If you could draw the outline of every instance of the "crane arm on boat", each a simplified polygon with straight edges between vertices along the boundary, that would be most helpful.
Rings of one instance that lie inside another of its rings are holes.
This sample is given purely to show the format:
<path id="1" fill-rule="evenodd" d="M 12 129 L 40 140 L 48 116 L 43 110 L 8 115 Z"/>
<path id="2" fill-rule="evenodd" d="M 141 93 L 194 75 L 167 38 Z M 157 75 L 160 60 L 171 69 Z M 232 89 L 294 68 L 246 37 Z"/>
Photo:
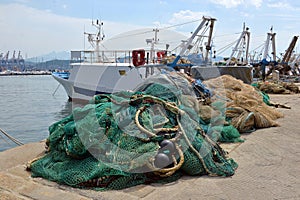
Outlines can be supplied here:
<path id="1" fill-rule="evenodd" d="M 179 65 L 177 65 L 177 64 L 181 57 L 189 50 L 193 48 L 193 47 L 192 43 L 196 36 L 203 37 L 204 37 L 205 31 L 199 36 L 198 34 L 202 28 L 208 25 L 210 21 L 210 29 L 208 37 L 208 41 L 206 47 L 207 52 L 210 51 L 210 46 L 212 34 L 215 18 L 207 17 L 203 16 L 202 22 L 200 24 L 197 28 L 193 33 L 191 37 L 186 41 L 188 42 L 183 41 L 182 46 L 182 48 L 179 54 L 174 60 L 173 62 L 168 65 L 169 67 L 173 68 Z M 205 54 L 208 55 L 208 53 Z M 191 64 L 187 65 L 190 66 L 190 65 Z"/>

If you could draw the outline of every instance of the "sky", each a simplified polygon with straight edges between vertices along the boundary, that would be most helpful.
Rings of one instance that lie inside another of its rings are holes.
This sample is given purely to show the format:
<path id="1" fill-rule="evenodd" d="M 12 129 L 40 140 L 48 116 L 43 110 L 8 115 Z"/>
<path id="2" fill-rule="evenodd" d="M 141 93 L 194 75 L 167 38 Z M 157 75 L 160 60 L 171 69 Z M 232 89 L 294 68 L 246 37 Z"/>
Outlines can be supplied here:
<path id="1" fill-rule="evenodd" d="M 271 27 L 276 34 L 276 42 L 277 54 L 282 53 L 288 48 L 293 36 L 298 36 L 300 33 L 300 1 L 290 0 L 180 0 L 113 0 L 107 1 L 91 0 L 0 0 L 0 53 L 12 52 L 14 50 L 22 52 L 23 57 L 29 58 L 53 52 L 67 51 L 83 49 L 85 44 L 84 39 L 84 31 L 89 32 L 95 31 L 91 25 L 92 20 L 98 19 L 103 21 L 104 25 L 105 40 L 124 32 L 142 28 L 163 28 L 173 26 L 174 30 L 186 35 L 187 36 L 197 27 L 200 22 L 179 26 L 175 25 L 197 20 L 201 20 L 203 16 L 210 16 L 217 19 L 214 30 L 213 37 L 213 43 L 217 55 L 224 56 L 228 56 L 231 46 L 228 51 L 220 51 L 226 46 L 236 40 L 239 36 L 242 30 L 244 22 L 251 34 L 250 39 L 250 51 L 259 51 L 258 49 L 264 42 Z M 299 40 L 294 51 L 299 52 Z"/>

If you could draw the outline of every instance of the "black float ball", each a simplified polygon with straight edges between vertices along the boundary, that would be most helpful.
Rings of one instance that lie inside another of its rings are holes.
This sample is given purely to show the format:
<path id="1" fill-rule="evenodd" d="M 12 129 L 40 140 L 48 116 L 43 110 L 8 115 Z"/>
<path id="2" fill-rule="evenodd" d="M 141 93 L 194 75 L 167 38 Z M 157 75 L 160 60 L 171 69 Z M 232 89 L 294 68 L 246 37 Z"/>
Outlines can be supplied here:
<path id="1" fill-rule="evenodd" d="M 163 168 L 169 165 L 170 164 L 170 160 L 168 156 L 166 154 L 162 153 L 158 153 L 155 157 L 154 163 L 155 167 L 159 168 Z"/>
<path id="2" fill-rule="evenodd" d="M 166 153 L 169 154 L 173 154 L 175 151 L 175 146 L 173 142 L 169 140 L 164 140 L 160 143 L 161 151 Z M 168 152 L 165 152 L 166 151 Z"/>

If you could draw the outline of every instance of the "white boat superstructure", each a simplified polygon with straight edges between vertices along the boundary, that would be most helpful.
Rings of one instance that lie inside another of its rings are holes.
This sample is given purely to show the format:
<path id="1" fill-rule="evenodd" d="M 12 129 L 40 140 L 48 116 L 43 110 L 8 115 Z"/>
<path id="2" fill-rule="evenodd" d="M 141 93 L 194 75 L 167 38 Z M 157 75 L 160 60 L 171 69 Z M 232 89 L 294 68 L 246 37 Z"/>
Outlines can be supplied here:
<path id="1" fill-rule="evenodd" d="M 191 50 L 197 47 L 196 53 L 199 54 L 201 49 L 205 49 L 205 59 L 211 49 L 210 43 L 212 34 L 213 26 L 215 19 L 210 17 L 203 17 L 200 24 L 190 37 L 186 40 L 178 42 L 179 47 L 171 51 L 167 43 L 164 49 L 155 48 L 160 41 L 158 37 L 159 29 L 153 29 L 154 35 L 153 39 L 146 39 L 146 43 L 150 44 L 150 48 L 142 48 L 130 50 L 101 50 L 100 45 L 104 37 L 101 32 L 103 23 L 98 21 L 94 25 L 99 31 L 95 34 L 88 34 L 88 39 L 94 49 L 86 51 L 71 51 L 71 57 L 70 74 L 68 78 L 63 78 L 56 73 L 52 75 L 65 89 L 70 99 L 90 100 L 95 94 L 104 93 L 110 93 L 127 90 L 132 90 L 150 76 L 161 73 L 163 69 L 167 70 L 169 69 L 190 67 L 192 63 L 179 63 L 185 55 L 190 54 Z M 204 43 L 203 38 L 208 39 L 208 42 L 205 42 L 205 48 L 199 46 L 199 43 Z M 209 36 L 203 36 L 208 31 Z M 180 53 L 175 54 L 176 50 Z M 197 38 L 196 43 L 194 38 Z"/>

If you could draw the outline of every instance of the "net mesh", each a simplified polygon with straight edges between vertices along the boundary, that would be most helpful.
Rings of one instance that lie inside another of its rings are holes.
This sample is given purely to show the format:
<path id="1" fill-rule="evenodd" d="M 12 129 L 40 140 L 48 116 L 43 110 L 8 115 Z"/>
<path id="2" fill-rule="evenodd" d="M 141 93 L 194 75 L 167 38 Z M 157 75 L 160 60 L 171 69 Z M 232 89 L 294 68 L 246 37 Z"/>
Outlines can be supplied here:
<path id="1" fill-rule="evenodd" d="M 42 177 L 59 183 L 82 188 L 92 188 L 97 190 L 120 189 L 140 184 L 146 184 L 156 182 L 162 183 L 174 181 L 184 174 L 195 175 L 232 176 L 237 166 L 233 159 L 229 158 L 224 150 L 219 146 L 218 142 L 241 142 L 240 135 L 238 130 L 253 126 L 250 122 L 254 121 L 257 125 L 264 126 L 267 121 L 274 119 L 273 115 L 268 115 L 269 109 L 254 101 L 245 102 L 239 100 L 237 95 L 233 95 L 228 92 L 222 98 L 231 99 L 231 101 L 215 101 L 209 105 L 207 100 L 197 100 L 192 87 L 188 80 L 176 74 L 162 74 L 157 77 L 148 80 L 132 92 L 119 92 L 108 95 L 96 95 L 84 108 L 75 108 L 71 115 L 49 126 L 49 136 L 46 141 L 47 151 L 44 156 L 29 163 L 29 169 L 34 177 Z M 232 85 L 231 91 L 242 91 L 241 86 Z M 217 86 L 213 88 L 213 82 L 205 83 L 212 87 L 214 92 L 217 93 Z M 243 119 L 238 120 L 238 113 L 242 113 Z M 263 98 L 256 92 L 256 97 Z M 242 126 L 240 121 L 246 121 Z M 263 112 L 258 114 L 258 109 Z M 249 112 L 254 114 L 249 116 Z"/>
<path id="2" fill-rule="evenodd" d="M 283 117 L 283 114 L 276 110 L 275 108 L 268 106 L 270 103 L 268 95 L 262 92 L 255 87 L 244 83 L 240 80 L 228 75 L 224 75 L 217 78 L 208 80 L 204 82 L 208 87 L 213 89 L 215 101 L 218 101 L 221 97 L 226 103 L 225 115 L 233 126 L 237 128 L 240 133 L 245 132 L 250 132 L 258 128 L 265 128 L 279 125 L 275 120 L 279 118 Z M 220 83 L 222 83 L 224 87 L 220 87 Z"/>
<path id="3" fill-rule="evenodd" d="M 289 94 L 298 93 L 300 92 L 299 88 L 295 83 L 291 82 L 288 82 L 274 81 L 272 82 L 259 82 L 252 84 L 252 85 L 256 87 L 260 90 L 266 93 L 273 94 Z"/>

